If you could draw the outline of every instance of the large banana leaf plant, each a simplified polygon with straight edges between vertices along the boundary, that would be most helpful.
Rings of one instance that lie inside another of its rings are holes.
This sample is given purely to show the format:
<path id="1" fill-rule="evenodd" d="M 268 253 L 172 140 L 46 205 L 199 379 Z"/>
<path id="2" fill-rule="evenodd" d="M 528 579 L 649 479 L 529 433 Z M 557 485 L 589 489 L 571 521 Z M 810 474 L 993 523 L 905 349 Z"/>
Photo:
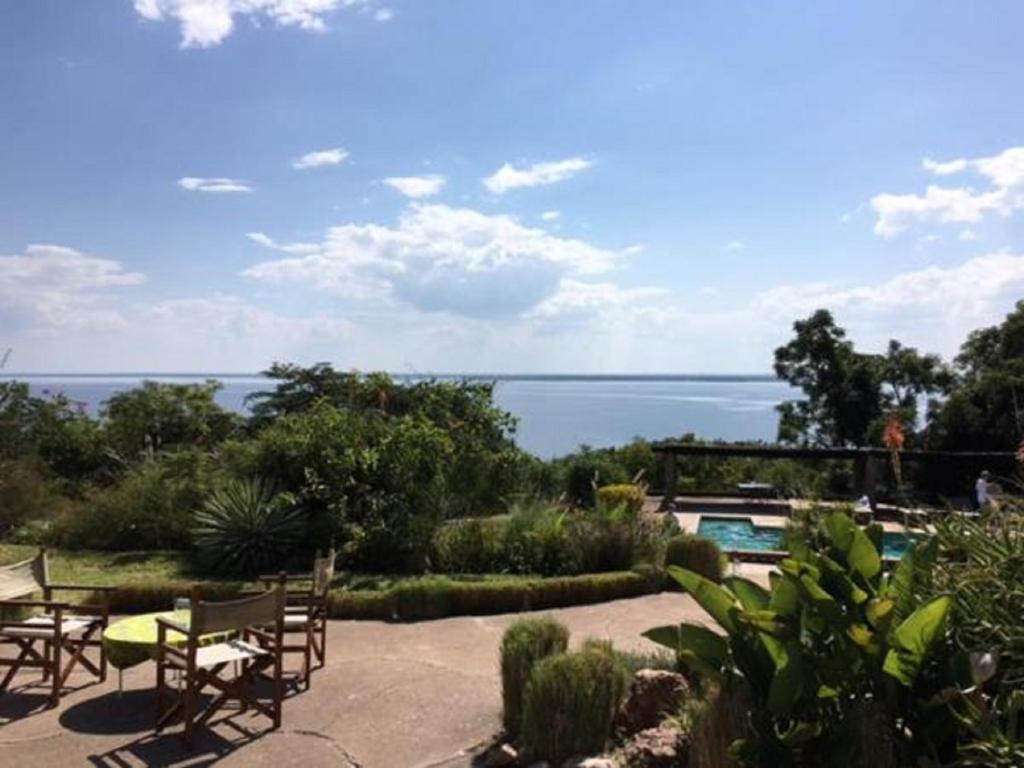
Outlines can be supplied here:
<path id="1" fill-rule="evenodd" d="M 933 719 L 943 717 L 943 706 L 929 703 L 939 695 L 943 685 L 927 678 L 925 670 L 945 640 L 945 626 L 952 599 L 943 595 L 922 603 L 917 597 L 928 587 L 937 549 L 934 540 L 912 546 L 892 573 L 882 571 L 880 526 L 859 527 L 846 515 L 836 511 L 822 522 L 825 546 L 813 549 L 804 541 L 790 542 L 790 557 L 782 561 L 767 589 L 745 578 L 731 577 L 718 584 L 684 568 L 672 567 L 667 571 L 715 621 L 720 632 L 689 622 L 650 629 L 644 636 L 675 651 L 682 663 L 724 687 L 744 684 L 753 703 L 747 730 L 750 736 L 735 743 L 732 751 L 741 763 L 760 766 L 813 765 L 901 764 L 906 754 L 925 754 L 933 748 L 924 743 L 939 731 Z M 850 734 L 865 717 L 887 723 L 866 751 Z"/>

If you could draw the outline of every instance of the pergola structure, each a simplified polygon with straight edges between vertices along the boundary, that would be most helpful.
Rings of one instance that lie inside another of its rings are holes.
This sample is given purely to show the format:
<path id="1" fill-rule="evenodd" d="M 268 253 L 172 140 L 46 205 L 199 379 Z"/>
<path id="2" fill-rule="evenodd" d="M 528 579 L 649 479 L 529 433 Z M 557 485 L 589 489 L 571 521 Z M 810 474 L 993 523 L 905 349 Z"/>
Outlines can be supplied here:
<path id="1" fill-rule="evenodd" d="M 665 441 L 653 445 L 653 450 L 663 456 L 665 471 L 665 487 L 660 509 L 667 509 L 674 501 L 677 490 L 677 458 L 681 456 L 758 458 L 768 459 L 827 460 L 852 460 L 854 464 L 854 486 L 857 493 L 873 499 L 878 477 L 880 465 L 890 457 L 890 451 L 883 448 L 825 448 L 789 447 L 770 445 L 728 445 L 702 444 Z M 1011 452 L 997 452 L 967 451 L 961 452 L 914 450 L 899 451 L 900 461 L 961 460 L 984 461 L 999 465 L 1015 461 L 1015 454 Z"/>

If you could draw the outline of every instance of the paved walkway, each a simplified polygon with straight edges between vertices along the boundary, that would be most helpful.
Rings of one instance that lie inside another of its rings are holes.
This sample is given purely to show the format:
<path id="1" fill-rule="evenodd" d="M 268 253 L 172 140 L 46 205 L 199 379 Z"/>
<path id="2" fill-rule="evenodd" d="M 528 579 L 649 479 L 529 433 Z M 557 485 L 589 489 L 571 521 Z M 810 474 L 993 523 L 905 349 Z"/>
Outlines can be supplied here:
<path id="1" fill-rule="evenodd" d="M 181 748 L 176 729 L 160 737 L 152 735 L 154 666 L 148 663 L 124 673 L 124 694 L 118 694 L 116 672 L 103 686 L 75 673 L 71 682 L 81 688 L 64 697 L 56 710 L 38 710 L 45 700 L 43 689 L 29 687 L 20 693 L 0 695 L 0 766 L 118 766 L 332 766 L 372 768 L 461 768 L 470 764 L 469 754 L 496 733 L 500 724 L 500 681 L 498 671 L 498 648 L 503 631 L 518 615 L 463 617 L 411 624 L 336 621 L 330 623 L 327 666 L 314 675 L 312 689 L 286 700 L 282 730 L 265 733 L 266 720 L 232 712 L 199 738 L 191 756 Z M 545 612 L 565 623 L 571 630 L 574 646 L 587 637 L 609 638 L 622 649 L 654 650 L 639 633 L 653 626 L 688 619 L 701 621 L 707 618 L 690 598 L 676 592 Z M 14 685 L 31 685 L 37 678 L 25 672 Z"/>

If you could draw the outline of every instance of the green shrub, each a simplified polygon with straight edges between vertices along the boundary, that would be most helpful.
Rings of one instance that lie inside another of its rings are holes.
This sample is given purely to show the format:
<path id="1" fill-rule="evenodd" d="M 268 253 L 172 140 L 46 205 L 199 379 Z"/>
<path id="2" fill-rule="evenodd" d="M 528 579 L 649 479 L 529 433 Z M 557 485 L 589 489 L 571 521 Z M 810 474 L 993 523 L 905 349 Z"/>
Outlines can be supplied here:
<path id="1" fill-rule="evenodd" d="M 506 535 L 509 524 L 507 516 L 490 518 L 470 518 L 451 521 L 442 525 L 435 531 L 431 544 L 431 567 L 439 573 L 498 573 L 511 571 L 507 554 Z"/>
<path id="2" fill-rule="evenodd" d="M 76 505 L 59 516 L 54 525 L 54 543 L 70 549 L 123 550 L 156 549 L 185 549 L 192 542 L 193 512 L 201 503 L 208 487 L 208 459 L 191 452 L 182 454 L 166 454 L 157 459 L 145 461 L 131 468 L 122 475 L 118 484 L 94 490 L 87 495 L 81 505 Z"/>
<path id="3" fill-rule="evenodd" d="M 24 458 L 16 460 L 0 460 L 0 537 L 23 540 L 31 539 L 30 531 L 43 533 L 48 522 L 59 514 L 66 514 L 75 507 L 74 503 L 55 492 L 53 485 L 46 467 L 39 459 Z M 30 541 L 26 543 L 44 543 L 42 539 Z"/>
<path id="4" fill-rule="evenodd" d="M 534 667 L 541 659 L 564 652 L 568 647 L 569 632 L 563 625 L 549 618 L 532 618 L 515 621 L 504 633 L 500 651 L 500 662 L 502 681 L 503 721 L 506 733 L 511 736 L 518 735 L 522 723 L 523 699 L 526 686 Z"/>
<path id="5" fill-rule="evenodd" d="M 723 558 L 721 550 L 714 541 L 688 533 L 682 533 L 669 540 L 666 550 L 665 559 L 665 566 L 679 566 L 695 572 L 714 581 L 721 581 L 723 574 Z"/>
<path id="6" fill-rule="evenodd" d="M 643 486 L 632 483 L 623 483 L 599 487 L 597 493 L 598 506 L 615 507 L 625 506 L 633 512 L 638 514 L 642 509 L 646 499 L 646 492 Z"/>
<path id="7" fill-rule="evenodd" d="M 545 760 L 556 765 L 573 755 L 598 753 L 604 749 L 612 735 L 614 717 L 625 696 L 629 682 L 629 673 L 607 643 L 588 643 L 578 652 L 560 654 L 543 659 L 534 666 L 523 697 L 522 736 L 524 750 L 530 760 Z"/>
<path id="8" fill-rule="evenodd" d="M 305 522 L 303 512 L 295 508 L 293 498 L 287 494 L 275 494 L 268 484 L 260 480 L 230 481 L 212 495 L 195 515 L 195 539 L 200 562 L 212 571 L 253 574 L 268 569 L 281 566 L 304 532 Z"/>

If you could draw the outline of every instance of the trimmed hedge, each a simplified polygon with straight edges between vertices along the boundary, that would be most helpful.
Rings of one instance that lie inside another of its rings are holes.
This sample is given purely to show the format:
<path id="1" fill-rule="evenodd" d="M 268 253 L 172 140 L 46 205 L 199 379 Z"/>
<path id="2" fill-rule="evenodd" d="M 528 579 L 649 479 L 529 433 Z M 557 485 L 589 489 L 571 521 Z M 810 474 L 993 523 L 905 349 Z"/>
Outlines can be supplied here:
<path id="1" fill-rule="evenodd" d="M 546 609 L 601 602 L 659 592 L 663 582 L 662 572 L 649 569 L 644 571 L 616 572 L 552 578 L 518 578 L 464 581 L 444 576 L 431 576 L 401 582 L 385 590 L 359 590 L 335 589 L 330 592 L 329 613 L 333 619 L 414 621 L 464 615 L 485 615 Z M 192 583 L 185 581 L 170 581 L 153 584 L 120 586 L 110 594 L 111 613 L 131 614 L 170 610 L 175 598 L 188 596 Z M 230 599 L 253 585 L 240 582 L 199 582 L 200 591 L 204 598 L 217 600 Z"/>

